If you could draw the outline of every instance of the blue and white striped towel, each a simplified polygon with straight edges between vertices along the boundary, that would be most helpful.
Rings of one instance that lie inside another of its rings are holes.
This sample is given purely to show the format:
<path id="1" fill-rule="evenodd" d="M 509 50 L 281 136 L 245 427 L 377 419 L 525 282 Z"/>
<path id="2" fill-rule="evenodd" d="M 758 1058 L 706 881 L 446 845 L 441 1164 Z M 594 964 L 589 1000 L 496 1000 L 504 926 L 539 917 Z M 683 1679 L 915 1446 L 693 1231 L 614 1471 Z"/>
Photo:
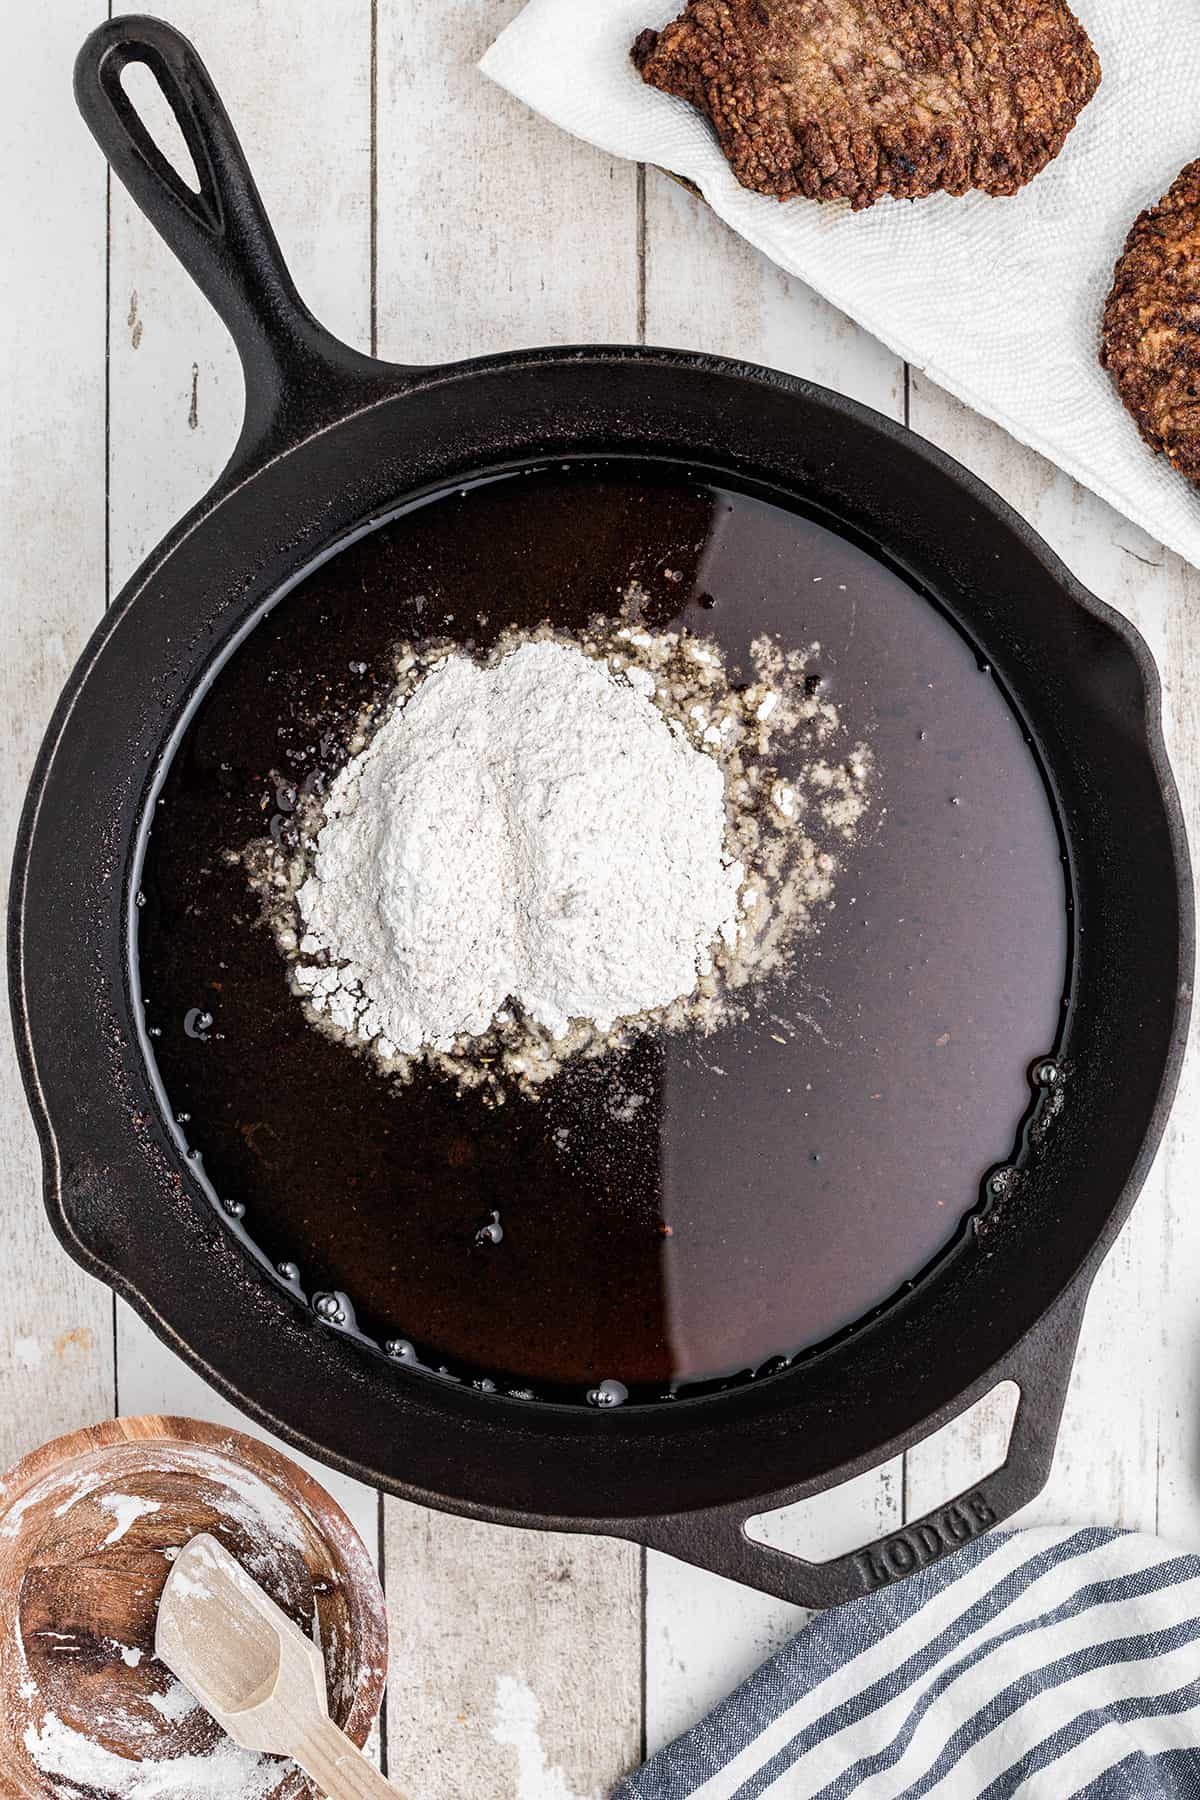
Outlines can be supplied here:
<path id="1" fill-rule="evenodd" d="M 704 1721 L 619 1785 L 612 1800 L 972 1800 L 1129 1800 L 1165 1796 L 1200 1796 L 1200 1556 L 1179 1552 L 1153 1537 L 1098 1528 L 995 1532 L 907 1581 L 822 1614 Z"/>

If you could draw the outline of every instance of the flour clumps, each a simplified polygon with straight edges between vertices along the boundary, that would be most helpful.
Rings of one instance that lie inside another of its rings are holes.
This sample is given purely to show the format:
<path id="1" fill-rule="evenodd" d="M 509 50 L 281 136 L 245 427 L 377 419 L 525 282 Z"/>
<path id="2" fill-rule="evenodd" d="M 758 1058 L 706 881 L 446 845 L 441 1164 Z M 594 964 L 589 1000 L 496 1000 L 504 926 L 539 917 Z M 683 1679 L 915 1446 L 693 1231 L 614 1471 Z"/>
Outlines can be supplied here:
<path id="1" fill-rule="evenodd" d="M 523 645 L 489 667 L 456 653 L 435 666 L 336 778 L 325 804 L 312 870 L 296 895 L 303 930 L 293 977 L 299 991 L 347 1033 L 400 1054 L 449 1049 L 460 1037 L 481 1035 L 510 999 L 557 1042 L 579 1018 L 606 1032 L 617 1019 L 665 1006 L 694 989 L 715 938 L 735 933 L 743 866 L 725 853 L 725 782 L 718 763 L 688 741 L 647 698 L 645 673 L 619 674 L 566 643 L 543 641 Z"/>
<path id="2" fill-rule="evenodd" d="M 716 641 L 684 630 L 650 632 L 630 607 L 623 622 L 601 619 L 572 637 L 550 628 L 503 634 L 486 658 L 451 640 L 397 647 L 394 687 L 355 722 L 341 767 L 311 775 L 286 827 L 240 852 L 309 1020 L 339 1040 L 369 1051 L 385 1070 L 407 1080 L 422 1063 L 500 1103 L 513 1090 L 531 1097 L 573 1057 L 602 1055 L 648 1030 L 711 1032 L 747 1013 L 753 987 L 784 971 L 833 890 L 840 846 L 852 839 L 866 810 L 873 763 L 868 746 L 846 740 L 838 712 L 809 666 L 818 646 L 787 648 L 766 635 L 751 642 L 745 665 L 733 665 Z"/>

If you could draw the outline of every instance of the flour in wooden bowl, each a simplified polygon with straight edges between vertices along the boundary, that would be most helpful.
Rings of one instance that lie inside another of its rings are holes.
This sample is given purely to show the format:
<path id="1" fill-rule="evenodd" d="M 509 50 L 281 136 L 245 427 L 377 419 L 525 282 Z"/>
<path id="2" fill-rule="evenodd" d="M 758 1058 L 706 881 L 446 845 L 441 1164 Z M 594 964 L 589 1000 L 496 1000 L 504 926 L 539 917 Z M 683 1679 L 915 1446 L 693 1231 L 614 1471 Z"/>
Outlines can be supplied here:
<path id="1" fill-rule="evenodd" d="M 306 1778 L 290 1762 L 240 1749 L 230 1741 L 156 1656 L 157 1608 L 163 1585 L 179 1550 L 201 1531 L 211 1531 L 323 1652 L 330 1711 L 362 1740 L 382 1691 L 385 1642 L 381 1593 L 365 1547 L 321 1489 L 287 1460 L 235 1433 L 181 1419 L 110 1422 L 38 1450 L 0 1483 L 0 1636 L 9 1648 L 0 1673 L 0 1795 L 55 1795 L 60 1800 L 278 1800 L 310 1791 Z"/>
<path id="2" fill-rule="evenodd" d="M 113 1800 L 267 1800 L 276 1793 L 287 1767 L 278 1761 L 243 1750 L 226 1738 L 202 1754 L 134 1761 L 75 1729 L 53 1713 L 47 1713 L 39 1726 L 28 1726 L 23 1739 L 31 1764 L 54 1782 L 50 1790 L 65 1800 L 103 1794 Z"/>

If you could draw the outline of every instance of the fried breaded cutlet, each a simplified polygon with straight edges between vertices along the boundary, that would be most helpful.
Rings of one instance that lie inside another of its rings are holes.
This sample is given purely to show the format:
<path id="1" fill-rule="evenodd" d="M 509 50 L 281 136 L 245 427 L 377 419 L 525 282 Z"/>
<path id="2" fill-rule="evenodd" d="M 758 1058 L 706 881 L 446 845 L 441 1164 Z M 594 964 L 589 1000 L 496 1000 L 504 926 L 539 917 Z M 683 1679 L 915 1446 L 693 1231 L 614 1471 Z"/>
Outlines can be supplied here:
<path id="1" fill-rule="evenodd" d="M 1147 442 L 1191 480 L 1200 482 L 1200 160 L 1187 164 L 1160 203 L 1142 212 L 1131 229 L 1116 267 L 1103 319 L 1101 361 L 1112 373 L 1121 397 Z"/>
<path id="2" fill-rule="evenodd" d="M 739 183 L 758 192 L 785 198 L 848 199 L 859 210 L 885 196 L 913 199 L 937 192 L 1012 195 L 1052 160 L 1099 83 L 1101 67 L 1087 34 L 1063 0 L 689 0 L 680 18 L 660 31 L 643 31 L 633 47 L 633 58 L 647 83 L 688 101 L 709 117 Z"/>

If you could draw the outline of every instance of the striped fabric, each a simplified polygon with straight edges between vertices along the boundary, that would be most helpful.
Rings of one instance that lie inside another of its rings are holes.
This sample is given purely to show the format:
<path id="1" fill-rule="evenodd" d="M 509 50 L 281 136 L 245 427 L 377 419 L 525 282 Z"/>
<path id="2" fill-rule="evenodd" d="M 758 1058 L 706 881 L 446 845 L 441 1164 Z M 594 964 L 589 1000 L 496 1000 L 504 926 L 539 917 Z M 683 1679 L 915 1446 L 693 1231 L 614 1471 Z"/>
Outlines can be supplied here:
<path id="1" fill-rule="evenodd" d="M 617 1787 L 615 1800 L 964 1800 L 1118 1800 L 1200 1795 L 1200 1556 L 1181 1553 L 1153 1537 L 1091 1528 L 995 1532 L 902 1583 L 821 1615 L 702 1723 Z"/>

